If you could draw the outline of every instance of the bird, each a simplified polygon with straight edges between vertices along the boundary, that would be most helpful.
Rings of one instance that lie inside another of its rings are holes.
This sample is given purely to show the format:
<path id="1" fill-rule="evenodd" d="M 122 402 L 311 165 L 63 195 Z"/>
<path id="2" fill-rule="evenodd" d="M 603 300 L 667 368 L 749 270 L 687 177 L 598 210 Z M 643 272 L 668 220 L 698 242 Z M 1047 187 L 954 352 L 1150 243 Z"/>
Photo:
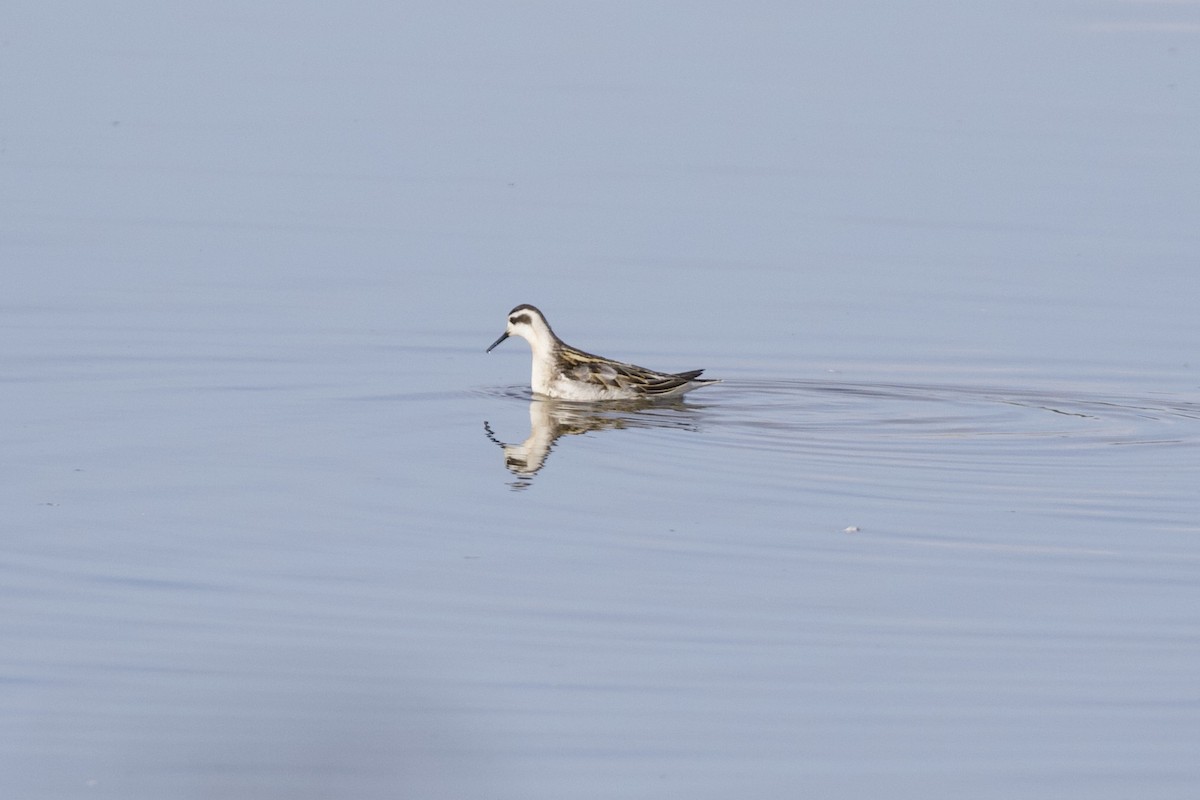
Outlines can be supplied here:
<path id="1" fill-rule="evenodd" d="M 591 354 L 566 344 L 554 332 L 539 309 L 533 305 L 521 304 L 509 311 L 505 332 L 484 351 L 489 352 L 511 336 L 519 336 L 529 342 L 532 352 L 531 386 L 534 394 L 553 399 L 586 402 L 605 401 L 652 400 L 674 398 L 692 390 L 721 382 L 713 379 L 701 379 L 702 369 L 673 373 L 665 373 Z"/>

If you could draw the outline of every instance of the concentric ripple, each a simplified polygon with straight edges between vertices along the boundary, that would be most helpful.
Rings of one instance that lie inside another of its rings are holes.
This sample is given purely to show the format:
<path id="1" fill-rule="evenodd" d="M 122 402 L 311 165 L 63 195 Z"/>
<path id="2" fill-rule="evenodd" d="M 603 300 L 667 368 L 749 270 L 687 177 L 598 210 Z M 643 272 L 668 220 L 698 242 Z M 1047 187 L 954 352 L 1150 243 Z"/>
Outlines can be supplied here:
<path id="1" fill-rule="evenodd" d="M 1045 447 L 1057 450 L 1120 445 L 1178 446 L 1200 444 L 1200 403 L 1174 398 L 1131 397 L 1037 391 L 1003 387 L 914 384 L 865 384 L 794 380 L 796 381 L 732 381 L 724 392 L 714 393 L 702 409 L 710 430 L 732 445 L 771 449 L 821 448 L 826 445 L 843 449 L 858 444 L 876 450 L 898 448 L 909 452 L 936 449 L 947 440 L 970 441 L 999 453 L 1016 448 L 1028 453 L 1030 448 Z"/>

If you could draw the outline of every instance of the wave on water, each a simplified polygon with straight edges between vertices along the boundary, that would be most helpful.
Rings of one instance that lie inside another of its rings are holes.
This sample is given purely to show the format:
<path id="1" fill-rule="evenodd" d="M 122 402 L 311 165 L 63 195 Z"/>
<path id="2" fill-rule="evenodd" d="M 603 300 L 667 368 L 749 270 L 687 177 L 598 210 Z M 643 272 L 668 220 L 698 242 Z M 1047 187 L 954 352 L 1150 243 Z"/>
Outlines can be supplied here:
<path id="1" fill-rule="evenodd" d="M 561 437 L 623 429 L 639 430 L 646 437 L 663 439 L 663 447 L 638 448 L 639 464 L 663 463 L 664 469 L 685 451 L 692 463 L 730 464 L 731 450 L 797 459 L 815 469 L 855 470 L 873 465 L 958 471 L 1015 473 L 1050 469 L 1064 455 L 1115 453 L 1112 447 L 1171 448 L 1200 446 L 1200 403 L 1175 397 L 1115 395 L 1069 391 L 1061 392 L 994 386 L 780 380 L 734 381 L 668 403 L 573 403 L 535 399 L 527 387 L 513 386 L 478 391 L 486 396 L 529 404 L 530 432 L 522 442 L 503 442 L 485 421 L 486 436 L 504 449 L 506 467 L 527 487 Z M 765 461 L 753 459 L 740 467 L 747 476 L 767 467 Z"/>
<path id="2" fill-rule="evenodd" d="M 1071 446 L 1200 443 L 1200 403 L 1179 398 L 1122 396 L 1093 393 L 1038 391 L 1011 387 L 888 383 L 856 383 L 809 380 L 781 381 L 730 381 L 725 392 L 714 393 L 706 407 L 707 427 L 743 432 L 746 444 L 766 442 L 785 446 L 789 440 L 859 442 L 912 444 L 950 438 L 968 440 L 1000 440 L 1027 443 L 1049 440 L 1067 441 Z"/>

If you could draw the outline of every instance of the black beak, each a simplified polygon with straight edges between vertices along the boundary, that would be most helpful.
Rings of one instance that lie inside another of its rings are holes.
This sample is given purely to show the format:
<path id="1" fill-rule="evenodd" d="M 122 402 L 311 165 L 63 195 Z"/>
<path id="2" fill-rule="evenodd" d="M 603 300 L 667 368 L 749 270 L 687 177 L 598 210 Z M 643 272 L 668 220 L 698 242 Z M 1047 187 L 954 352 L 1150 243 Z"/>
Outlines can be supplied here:
<path id="1" fill-rule="evenodd" d="M 506 331 L 494 342 L 487 348 L 485 352 L 489 352 L 500 344 L 509 337 L 509 333 Z"/>

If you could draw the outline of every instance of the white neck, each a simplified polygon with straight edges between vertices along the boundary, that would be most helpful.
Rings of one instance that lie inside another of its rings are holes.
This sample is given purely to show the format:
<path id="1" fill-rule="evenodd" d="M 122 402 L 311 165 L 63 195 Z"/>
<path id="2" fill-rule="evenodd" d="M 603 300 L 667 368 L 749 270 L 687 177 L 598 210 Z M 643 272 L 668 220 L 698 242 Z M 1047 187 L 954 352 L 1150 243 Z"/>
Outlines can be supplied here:
<path id="1" fill-rule="evenodd" d="M 555 351 L 559 341 L 547 326 L 537 324 L 523 327 L 518 334 L 530 344 L 532 355 L 531 386 L 534 392 L 544 395 L 551 395 L 550 386 L 555 376 Z"/>

